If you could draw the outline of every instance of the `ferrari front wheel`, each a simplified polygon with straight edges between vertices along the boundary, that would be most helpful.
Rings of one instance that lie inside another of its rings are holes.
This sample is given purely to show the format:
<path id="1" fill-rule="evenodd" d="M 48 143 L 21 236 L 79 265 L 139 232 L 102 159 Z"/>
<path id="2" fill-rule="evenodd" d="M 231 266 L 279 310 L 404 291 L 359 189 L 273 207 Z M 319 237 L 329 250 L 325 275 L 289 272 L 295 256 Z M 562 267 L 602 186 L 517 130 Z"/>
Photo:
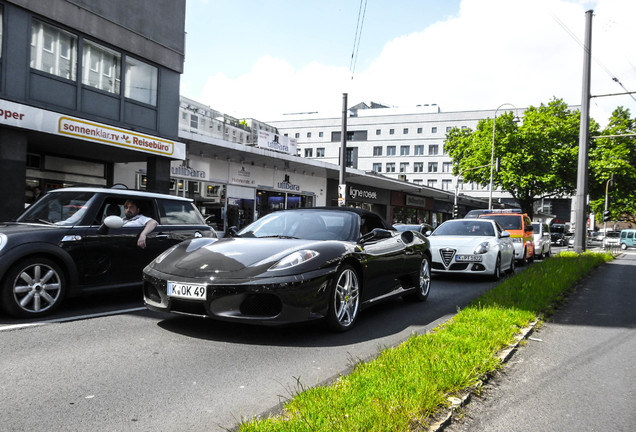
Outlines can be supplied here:
<path id="1" fill-rule="evenodd" d="M 329 308 L 327 318 L 327 322 L 330 328 L 336 331 L 345 331 L 351 328 L 354 324 L 357 318 L 359 310 L 359 302 L 360 290 L 358 276 L 354 268 L 349 265 L 344 265 L 339 269 L 334 278 L 332 284 L 329 301 Z"/>

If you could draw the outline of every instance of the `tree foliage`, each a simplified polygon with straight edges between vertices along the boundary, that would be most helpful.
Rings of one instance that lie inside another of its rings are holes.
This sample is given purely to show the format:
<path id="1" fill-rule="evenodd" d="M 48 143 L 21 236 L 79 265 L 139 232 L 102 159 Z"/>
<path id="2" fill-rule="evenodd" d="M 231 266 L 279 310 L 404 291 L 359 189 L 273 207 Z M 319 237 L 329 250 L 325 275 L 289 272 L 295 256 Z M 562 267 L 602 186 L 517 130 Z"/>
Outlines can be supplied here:
<path id="1" fill-rule="evenodd" d="M 589 156 L 589 178 L 590 208 L 597 216 L 597 220 L 602 220 L 602 214 L 604 210 L 606 187 L 608 192 L 608 207 L 612 220 L 627 220 L 636 223 L 636 135 L 636 119 L 631 118 L 629 110 L 619 106 L 613 113 L 606 128 L 600 133 L 600 137 L 593 140 L 590 147 Z M 613 185 L 608 185 L 608 181 L 613 175 Z"/>
<path id="2" fill-rule="evenodd" d="M 506 112 L 495 117 L 494 150 L 495 158 L 500 158 L 500 171 L 494 173 L 493 182 L 495 188 L 500 188 L 511 194 L 523 210 L 533 217 L 533 203 L 540 199 L 574 194 L 576 187 L 576 179 L 580 116 L 579 110 L 571 110 L 563 100 L 555 98 L 546 105 L 542 104 L 538 107 L 529 106 L 524 113 L 522 123 L 517 123 L 513 112 Z M 454 128 L 446 135 L 446 150 L 454 162 L 454 174 L 463 176 L 465 180 L 478 183 L 485 186 L 490 184 L 490 165 L 493 140 L 493 119 L 488 118 L 480 120 L 475 130 Z M 593 134 L 598 130 L 598 125 L 591 120 L 590 129 Z"/>

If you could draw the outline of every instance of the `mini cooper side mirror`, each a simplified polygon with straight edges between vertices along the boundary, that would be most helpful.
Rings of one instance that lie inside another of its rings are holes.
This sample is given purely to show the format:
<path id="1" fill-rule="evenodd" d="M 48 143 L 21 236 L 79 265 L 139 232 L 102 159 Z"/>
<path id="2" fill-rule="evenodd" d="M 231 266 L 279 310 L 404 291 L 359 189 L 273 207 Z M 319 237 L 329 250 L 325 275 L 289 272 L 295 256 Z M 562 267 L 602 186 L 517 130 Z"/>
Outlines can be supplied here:
<path id="1" fill-rule="evenodd" d="M 112 215 L 114 216 L 109 216 L 105 218 L 102 224 L 98 229 L 98 234 L 107 234 L 110 228 L 115 229 L 123 227 L 123 219 L 120 217 Z"/>

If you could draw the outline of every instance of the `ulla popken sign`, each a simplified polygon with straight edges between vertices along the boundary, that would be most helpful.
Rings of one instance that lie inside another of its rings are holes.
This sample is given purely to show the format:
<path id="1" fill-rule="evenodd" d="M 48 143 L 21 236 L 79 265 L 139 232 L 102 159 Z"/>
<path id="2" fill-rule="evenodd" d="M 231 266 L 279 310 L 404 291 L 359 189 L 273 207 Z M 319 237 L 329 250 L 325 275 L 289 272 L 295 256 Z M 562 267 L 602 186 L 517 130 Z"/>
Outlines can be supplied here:
<path id="1" fill-rule="evenodd" d="M 78 118 L 63 115 L 49 111 L 0 99 L 0 124 L 63 136 L 68 136 L 85 141 L 94 142 L 178 159 L 185 160 L 185 144 L 172 141 L 119 128 Z"/>

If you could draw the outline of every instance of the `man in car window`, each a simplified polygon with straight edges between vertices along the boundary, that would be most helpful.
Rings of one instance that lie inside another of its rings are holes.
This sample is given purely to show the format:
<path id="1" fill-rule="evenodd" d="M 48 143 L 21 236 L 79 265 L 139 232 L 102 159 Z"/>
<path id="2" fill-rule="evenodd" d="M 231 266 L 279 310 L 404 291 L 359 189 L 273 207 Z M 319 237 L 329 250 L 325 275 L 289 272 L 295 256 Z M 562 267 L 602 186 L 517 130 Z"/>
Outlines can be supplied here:
<path id="1" fill-rule="evenodd" d="M 146 247 L 146 236 L 155 229 L 158 224 L 154 219 L 145 216 L 140 213 L 139 207 L 135 201 L 130 199 L 124 203 L 125 218 L 123 218 L 125 228 L 126 227 L 136 227 L 134 226 L 144 227 L 138 239 L 137 244 L 142 249 Z"/>

